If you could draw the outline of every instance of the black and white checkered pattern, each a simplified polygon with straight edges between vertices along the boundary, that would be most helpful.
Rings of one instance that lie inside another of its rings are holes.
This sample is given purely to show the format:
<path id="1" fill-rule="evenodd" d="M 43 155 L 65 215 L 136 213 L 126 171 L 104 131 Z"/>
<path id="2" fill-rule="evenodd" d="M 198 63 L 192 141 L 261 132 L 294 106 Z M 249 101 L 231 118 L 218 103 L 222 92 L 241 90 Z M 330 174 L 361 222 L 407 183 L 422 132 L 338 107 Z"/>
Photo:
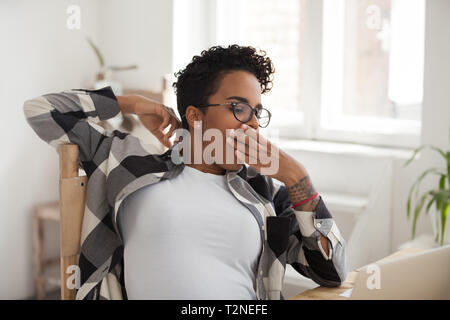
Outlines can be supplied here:
<path id="1" fill-rule="evenodd" d="M 56 148 L 61 144 L 70 143 L 78 145 L 80 150 L 80 164 L 88 176 L 86 203 L 82 231 L 79 265 L 81 272 L 81 286 L 77 291 L 77 299 L 127 299 L 123 273 L 123 243 L 118 230 L 116 218 L 119 207 L 126 196 L 145 186 L 175 177 L 184 169 L 184 164 L 175 164 L 171 158 L 171 149 L 161 154 L 151 154 L 147 145 L 132 135 L 118 131 L 107 132 L 95 122 L 115 117 L 120 111 L 116 98 L 110 86 L 98 90 L 76 89 L 45 95 L 24 102 L 24 111 L 27 121 L 40 138 Z M 258 299 L 284 299 L 281 291 L 287 262 L 301 274 L 324 286 L 338 286 L 345 280 L 347 273 L 345 254 L 346 243 L 321 197 L 316 212 L 293 211 L 286 187 L 282 183 L 261 174 L 251 167 L 245 165 L 238 171 L 226 171 L 226 178 L 230 191 L 252 214 L 259 225 L 263 245 L 257 268 L 255 292 Z M 330 252 L 327 257 L 320 243 L 320 234 L 328 239 Z"/>

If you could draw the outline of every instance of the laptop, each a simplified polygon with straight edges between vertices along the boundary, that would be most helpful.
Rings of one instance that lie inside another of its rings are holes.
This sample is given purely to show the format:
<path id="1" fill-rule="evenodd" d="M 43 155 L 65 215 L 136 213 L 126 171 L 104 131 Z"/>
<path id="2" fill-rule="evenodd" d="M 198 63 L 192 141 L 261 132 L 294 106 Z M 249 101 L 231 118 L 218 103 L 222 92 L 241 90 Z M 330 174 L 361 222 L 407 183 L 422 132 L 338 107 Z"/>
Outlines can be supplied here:
<path id="1" fill-rule="evenodd" d="M 389 261 L 376 263 L 365 266 L 360 269 L 356 278 L 354 287 L 350 295 L 350 300 L 377 300 L 381 299 L 392 300 L 402 299 L 407 300 L 431 299 L 440 300 L 450 300 L 450 245 L 446 245 L 441 247 L 431 249 Z"/>

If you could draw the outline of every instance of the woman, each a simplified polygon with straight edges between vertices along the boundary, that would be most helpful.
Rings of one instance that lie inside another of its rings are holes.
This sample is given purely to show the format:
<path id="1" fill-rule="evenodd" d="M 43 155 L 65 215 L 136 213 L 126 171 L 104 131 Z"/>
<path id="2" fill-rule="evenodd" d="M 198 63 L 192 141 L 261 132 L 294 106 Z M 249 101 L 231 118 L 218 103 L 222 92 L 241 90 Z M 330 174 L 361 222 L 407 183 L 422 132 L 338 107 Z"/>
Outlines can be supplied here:
<path id="1" fill-rule="evenodd" d="M 170 108 L 139 96 L 115 96 L 109 87 L 98 90 L 80 89 L 45 95 L 25 102 L 24 109 L 28 122 L 41 138 L 55 147 L 62 143 L 73 143 L 79 146 L 81 163 L 88 176 L 87 201 L 83 224 L 80 260 L 81 286 L 77 292 L 77 299 L 285 299 L 281 293 L 286 263 L 290 264 L 300 273 L 325 286 L 339 286 L 346 278 L 345 242 L 321 197 L 314 188 L 305 169 L 301 164 L 261 136 L 257 130 L 270 124 L 270 112 L 261 105 L 261 95 L 270 90 L 273 65 L 269 58 L 250 47 L 233 45 L 228 47 L 213 47 L 197 56 L 178 75 L 175 85 L 181 123 Z M 152 154 L 146 151 L 145 142 L 121 131 L 107 132 L 94 122 L 108 119 L 120 112 L 136 114 L 144 126 L 169 148 L 164 154 Z M 173 146 L 170 142 L 170 136 L 184 128 L 181 141 Z M 201 137 L 214 131 L 214 141 L 192 138 L 199 132 Z M 269 155 L 269 163 L 261 161 L 261 153 Z M 213 142 L 215 146 L 209 157 L 204 157 Z M 224 151 L 228 148 L 233 150 L 231 157 Z M 263 171 L 276 163 L 275 170 Z"/>

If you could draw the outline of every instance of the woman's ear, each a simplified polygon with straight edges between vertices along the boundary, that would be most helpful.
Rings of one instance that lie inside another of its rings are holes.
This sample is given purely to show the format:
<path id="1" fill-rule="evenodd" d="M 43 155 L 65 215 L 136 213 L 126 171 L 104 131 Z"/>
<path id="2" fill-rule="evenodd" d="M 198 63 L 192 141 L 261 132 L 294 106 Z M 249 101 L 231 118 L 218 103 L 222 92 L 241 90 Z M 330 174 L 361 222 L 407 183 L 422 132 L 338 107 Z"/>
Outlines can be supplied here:
<path id="1" fill-rule="evenodd" d="M 202 121 L 203 119 L 203 114 L 199 109 L 194 106 L 191 105 L 187 107 L 185 115 L 186 119 L 190 127 L 194 128 L 194 125 L 195 121 Z"/>

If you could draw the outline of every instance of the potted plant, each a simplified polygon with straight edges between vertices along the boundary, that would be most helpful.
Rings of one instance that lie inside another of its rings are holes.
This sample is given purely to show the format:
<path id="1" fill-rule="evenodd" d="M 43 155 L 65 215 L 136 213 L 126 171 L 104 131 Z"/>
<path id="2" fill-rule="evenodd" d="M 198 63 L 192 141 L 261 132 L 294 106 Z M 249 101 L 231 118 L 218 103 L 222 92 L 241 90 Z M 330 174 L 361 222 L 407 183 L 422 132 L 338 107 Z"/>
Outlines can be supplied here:
<path id="1" fill-rule="evenodd" d="M 96 44 L 88 37 L 85 38 L 94 52 L 98 60 L 100 66 L 100 70 L 96 75 L 96 81 L 94 86 L 96 90 L 97 89 L 106 86 L 110 86 L 116 95 L 122 94 L 122 88 L 121 84 L 117 82 L 112 80 L 112 73 L 115 72 L 136 69 L 138 65 L 120 66 L 106 66 L 104 58 L 100 50 Z"/>
<path id="2" fill-rule="evenodd" d="M 412 227 L 412 240 L 415 236 L 417 220 L 426 203 L 425 214 L 427 214 L 434 203 L 436 208 L 434 219 L 435 227 L 435 237 L 434 241 L 442 245 L 444 244 L 446 237 L 446 230 L 447 220 L 450 208 L 450 150 L 446 151 L 446 152 L 436 146 L 428 145 L 424 145 L 414 150 L 413 155 L 405 163 L 403 167 L 405 167 L 412 162 L 419 152 L 426 148 L 429 148 L 439 153 L 445 159 L 445 167 L 443 168 L 433 167 L 426 170 L 420 175 L 410 189 L 407 202 L 407 216 L 410 220 L 411 210 L 411 202 L 414 190 L 415 191 Z M 432 189 L 424 193 L 419 197 L 420 182 L 429 174 L 433 174 L 439 176 L 438 184 L 438 188 Z"/>
<path id="3" fill-rule="evenodd" d="M 116 95 L 122 95 L 122 85 L 112 79 L 112 73 L 115 72 L 136 69 L 138 65 L 120 66 L 106 66 L 105 61 L 103 55 L 97 45 L 88 37 L 85 38 L 94 52 L 98 60 L 100 66 L 100 70 L 96 73 L 96 81 L 94 85 L 94 89 L 99 89 L 106 86 L 110 86 L 115 94 Z M 119 118 L 117 118 L 115 122 L 114 119 L 105 120 L 100 122 L 100 125 L 106 129 L 111 131 L 117 128 L 124 131 L 131 132 L 138 123 L 136 119 L 132 115 L 128 114 L 121 114 Z"/>

